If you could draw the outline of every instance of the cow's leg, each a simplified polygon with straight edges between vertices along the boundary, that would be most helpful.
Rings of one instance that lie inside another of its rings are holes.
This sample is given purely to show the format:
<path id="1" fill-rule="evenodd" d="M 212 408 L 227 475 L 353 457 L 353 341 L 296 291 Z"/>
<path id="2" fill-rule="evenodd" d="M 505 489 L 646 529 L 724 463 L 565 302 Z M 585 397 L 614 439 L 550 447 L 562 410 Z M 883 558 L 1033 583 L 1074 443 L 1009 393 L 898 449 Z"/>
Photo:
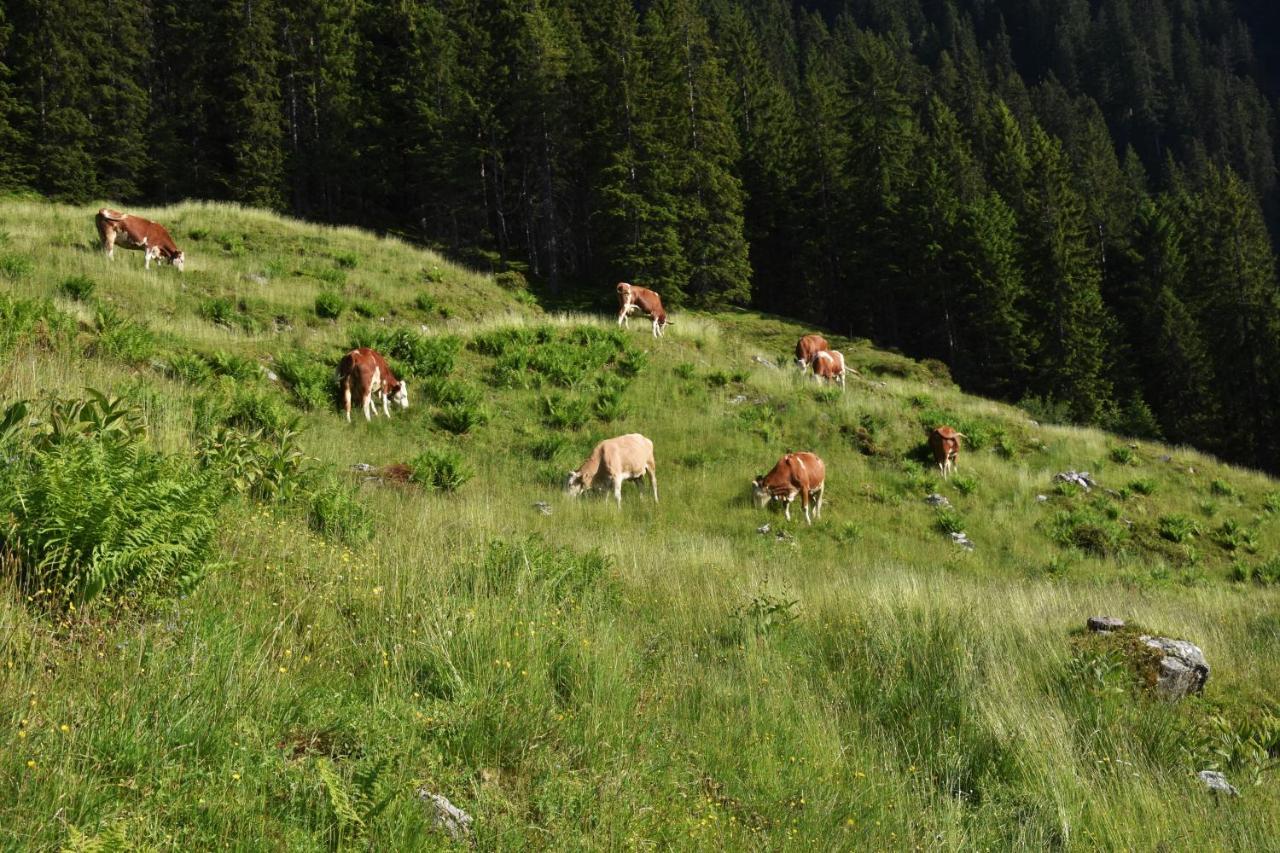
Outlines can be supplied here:
<path id="1" fill-rule="evenodd" d="M 800 495 L 803 509 L 807 524 L 812 525 L 811 510 L 811 495 L 807 486 L 803 486 L 800 491 Z"/>
<path id="2" fill-rule="evenodd" d="M 790 521 L 790 507 L 792 499 L 791 497 L 785 497 L 782 499 L 784 506 L 784 516 L 787 521 Z"/>
<path id="3" fill-rule="evenodd" d="M 372 396 L 372 392 L 367 389 L 365 389 L 362 395 L 362 409 L 367 422 L 372 420 L 371 412 L 376 414 L 376 407 L 373 403 Z"/>
<path id="4" fill-rule="evenodd" d="M 384 414 L 390 420 L 389 403 L 389 398 L 385 390 L 382 393 L 382 399 Z"/>
<path id="5" fill-rule="evenodd" d="M 617 324 L 620 327 L 626 327 L 627 325 L 628 305 L 623 305 L 618 315 Z"/>
<path id="6" fill-rule="evenodd" d="M 650 480 L 655 504 L 658 503 L 658 485 L 656 479 L 656 466 L 651 462 L 647 467 L 648 476 Z"/>
<path id="7" fill-rule="evenodd" d="M 815 489 L 813 493 L 815 500 L 814 510 L 813 514 L 815 518 L 819 518 L 821 514 L 823 498 L 825 490 L 824 486 Z"/>
<path id="8" fill-rule="evenodd" d="M 351 389 L 350 376 L 344 378 L 342 387 L 343 395 L 344 408 L 347 422 L 350 423 L 351 419 Z"/>
<path id="9" fill-rule="evenodd" d="M 625 477 L 619 474 L 614 476 L 612 483 L 614 495 L 618 508 L 621 509 L 622 499 L 622 486 L 625 481 Z"/>
<path id="10" fill-rule="evenodd" d="M 109 260 L 114 261 L 114 254 L 115 232 L 113 228 L 109 227 L 100 230 L 100 235 L 103 249 Z"/>

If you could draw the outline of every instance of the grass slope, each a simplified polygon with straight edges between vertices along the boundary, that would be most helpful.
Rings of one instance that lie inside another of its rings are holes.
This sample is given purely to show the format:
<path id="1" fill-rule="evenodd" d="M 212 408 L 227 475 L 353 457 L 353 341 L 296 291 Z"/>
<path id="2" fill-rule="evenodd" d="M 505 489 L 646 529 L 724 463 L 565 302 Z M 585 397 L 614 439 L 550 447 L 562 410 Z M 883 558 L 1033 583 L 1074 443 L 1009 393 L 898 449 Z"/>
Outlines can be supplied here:
<path id="1" fill-rule="evenodd" d="M 236 500 L 224 507 L 217 571 L 180 601 L 43 613 L 10 583 L 0 606 L 0 844 L 44 850 L 110 840 L 171 848 L 445 848 L 414 792 L 423 785 L 471 812 L 482 848 L 968 849 L 973 848 L 1263 849 L 1280 837 L 1276 758 L 1280 745 L 1280 592 L 1257 579 L 1280 579 L 1280 485 L 1191 451 L 1034 422 L 1021 411 L 964 395 L 929 368 L 858 342 L 839 341 L 860 373 L 843 396 L 752 360 L 757 355 L 784 363 L 800 327 L 759 314 L 681 315 L 661 342 L 640 322 L 618 337 L 603 316 L 557 316 L 427 252 L 354 230 L 320 228 L 226 205 L 188 204 L 154 212 L 188 254 L 188 273 L 142 268 L 139 253 L 95 254 L 92 209 L 12 201 L 0 204 L 0 299 L 47 300 L 76 324 L 5 322 L 2 402 L 104 389 L 142 406 L 155 447 L 185 455 L 230 412 L 252 409 L 259 422 L 297 415 L 312 469 L 355 489 L 377 523 L 367 545 L 314 533 L 305 502 Z M 458 346 L 452 369 L 410 379 L 410 411 L 348 426 L 325 398 L 330 367 L 353 338 L 425 326 L 431 346 Z M 1202 645 L 1214 670 L 1204 695 L 1172 706 L 1137 690 L 1122 648 L 1073 634 L 1092 613 L 1108 613 Z M 560 482 L 602 436 L 640 430 L 656 442 L 661 504 L 628 485 L 621 514 L 604 499 L 564 499 Z M 747 485 L 786 449 L 815 449 L 828 463 L 825 516 L 811 528 L 750 506 Z M 455 492 L 361 479 L 349 466 L 412 463 L 428 451 L 454 455 L 475 475 Z M 941 483 L 924 456 L 924 427 L 945 420 L 970 435 L 956 478 Z M 1224 769 L 1244 795 L 1217 803 L 1193 776 L 1209 766 Z M 1052 482 L 1065 469 L 1089 470 L 1103 487 L 1088 494 Z M 345 306 L 336 319 L 317 316 L 317 299 L 329 293 Z M 948 513 L 923 502 L 935 490 L 954 504 Z M 954 546 L 947 531 L 965 530 L 977 549 Z"/>

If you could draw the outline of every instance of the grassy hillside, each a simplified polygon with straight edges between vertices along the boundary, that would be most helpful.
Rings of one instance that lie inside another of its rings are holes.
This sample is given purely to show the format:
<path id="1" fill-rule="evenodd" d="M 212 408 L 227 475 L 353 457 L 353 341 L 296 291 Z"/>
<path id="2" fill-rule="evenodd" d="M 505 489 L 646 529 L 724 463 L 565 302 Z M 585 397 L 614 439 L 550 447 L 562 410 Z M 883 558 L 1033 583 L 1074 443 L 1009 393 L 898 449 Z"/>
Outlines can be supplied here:
<path id="1" fill-rule="evenodd" d="M 90 386 L 138 406 L 151 448 L 181 465 L 254 484 L 220 504 L 208 576 L 187 595 L 117 591 L 84 603 L 20 583 L 8 557 L 0 617 L 0 837 L 8 848 L 52 849 L 106 839 L 177 849 L 449 846 L 414 793 L 425 786 L 473 814 L 479 847 L 854 849 L 1067 848 L 1263 849 L 1280 837 L 1280 483 L 1189 451 L 1031 421 L 1022 411 L 961 394 L 939 370 L 856 342 L 838 341 L 860 374 L 843 395 L 753 360 L 783 362 L 802 328 L 748 311 L 703 317 L 681 312 L 661 342 L 640 322 L 617 334 L 606 316 L 545 314 L 534 299 L 399 242 L 215 204 L 152 211 L 187 252 L 187 272 L 141 268 L 140 254 L 98 255 L 90 208 L 0 203 L 0 404 L 29 399 L 33 418 L 49 418 L 47 398 L 84 398 Z M 1103 612 L 1202 646 L 1214 671 L 1203 696 L 1170 705 L 1141 690 L 1123 647 L 1076 636 L 1086 617 Z M 608 500 L 563 498 L 560 483 L 600 438 L 636 430 L 655 440 L 661 503 L 629 484 L 621 513 Z M 391 347 L 410 384 L 410 410 L 347 425 L 332 403 L 332 365 L 355 342 Z M 748 483 L 787 449 L 814 449 L 829 465 L 825 513 L 813 527 L 749 505 Z M 942 483 L 927 462 L 923 428 L 943 421 L 969 435 L 955 478 Z M 1193 774 L 1222 768 L 1243 796 L 1215 802 Z M 269 477 L 243 460 L 284 448 L 306 455 L 300 468 L 274 456 Z M 1053 481 L 1063 469 L 1088 470 L 1101 486 L 1089 493 Z M 951 530 L 966 531 L 976 549 L 954 545 Z M 924 502 L 931 491 L 949 498 L 950 511 Z"/>

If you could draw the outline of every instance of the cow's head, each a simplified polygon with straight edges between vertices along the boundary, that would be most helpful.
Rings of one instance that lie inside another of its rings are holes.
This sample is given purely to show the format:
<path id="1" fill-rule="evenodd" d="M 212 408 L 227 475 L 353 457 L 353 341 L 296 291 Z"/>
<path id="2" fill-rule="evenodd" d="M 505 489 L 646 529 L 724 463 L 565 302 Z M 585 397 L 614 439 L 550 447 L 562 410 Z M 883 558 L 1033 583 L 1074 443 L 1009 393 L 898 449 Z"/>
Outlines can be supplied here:
<path id="1" fill-rule="evenodd" d="M 584 490 L 584 480 L 582 474 L 577 471 L 570 471 L 566 480 L 565 491 L 569 496 L 574 497 L 581 495 Z"/>
<path id="2" fill-rule="evenodd" d="M 772 496 L 770 491 L 765 485 L 765 477 L 762 475 L 755 478 L 752 482 L 752 497 L 757 507 L 764 508 L 770 501 Z"/>
<path id="3" fill-rule="evenodd" d="M 392 391 L 392 400 L 403 409 L 407 409 L 409 405 L 407 389 L 407 384 L 404 382 L 399 382 Z"/>
<path id="4" fill-rule="evenodd" d="M 169 256 L 170 263 L 180 272 L 184 272 L 185 257 L 184 252 L 178 251 Z"/>

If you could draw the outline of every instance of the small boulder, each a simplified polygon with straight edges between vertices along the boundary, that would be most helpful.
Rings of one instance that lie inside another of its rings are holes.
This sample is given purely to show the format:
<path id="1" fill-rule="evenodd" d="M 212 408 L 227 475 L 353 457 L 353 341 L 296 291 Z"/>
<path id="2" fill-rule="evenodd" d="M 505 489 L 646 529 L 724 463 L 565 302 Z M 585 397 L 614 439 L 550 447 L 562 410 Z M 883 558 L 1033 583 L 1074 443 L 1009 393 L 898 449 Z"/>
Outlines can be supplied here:
<path id="1" fill-rule="evenodd" d="M 1188 641 L 1142 635 L 1139 639 L 1148 646 L 1162 653 L 1155 687 L 1158 692 L 1170 699 L 1177 699 L 1193 693 L 1201 693 L 1210 673 L 1210 668 L 1201 649 Z"/>
<path id="2" fill-rule="evenodd" d="M 950 537 L 953 542 L 966 550 L 971 551 L 975 549 L 976 545 L 968 538 L 966 533 L 962 532 L 951 532 Z"/>
<path id="3" fill-rule="evenodd" d="M 473 820 L 469 814 L 455 806 L 443 795 L 432 793 L 425 788 L 418 788 L 417 797 L 433 809 L 433 824 L 435 828 L 443 830 L 455 841 L 461 841 L 470 837 Z"/>
<path id="4" fill-rule="evenodd" d="M 1035 499 L 1037 503 L 1043 503 L 1047 501 L 1048 497 L 1043 494 L 1038 494 Z"/>
<path id="5" fill-rule="evenodd" d="M 1087 492 L 1098 485 L 1096 481 L 1092 479 L 1089 472 L 1077 472 L 1073 470 L 1058 473 L 1054 478 L 1055 481 L 1072 483 L 1081 487 Z"/>
<path id="6" fill-rule="evenodd" d="M 373 465 L 366 463 L 356 463 L 350 466 L 352 471 L 366 473 L 374 471 L 375 469 Z"/>
<path id="7" fill-rule="evenodd" d="M 774 362 L 759 355 L 754 355 L 751 360 L 754 362 L 773 369 L 777 369 L 777 366 Z"/>
<path id="8" fill-rule="evenodd" d="M 930 505 L 937 508 L 944 509 L 951 508 L 952 505 L 948 498 L 938 493 L 931 493 L 925 497 L 925 501 Z"/>
<path id="9" fill-rule="evenodd" d="M 538 501 L 533 504 L 534 508 L 538 510 L 540 514 L 548 516 L 552 514 L 552 507 L 548 502 L 542 501 Z"/>
<path id="10" fill-rule="evenodd" d="M 757 528 L 757 532 L 762 535 L 768 534 L 771 528 L 770 524 L 767 523 Z"/>
<path id="11" fill-rule="evenodd" d="M 1088 618 L 1087 622 L 1087 626 L 1090 631 L 1099 632 L 1109 632 L 1123 628 L 1126 622 L 1116 617 L 1108 616 L 1093 616 Z"/>
<path id="12" fill-rule="evenodd" d="M 1239 790 L 1231 784 L 1221 772 L 1206 770 L 1200 772 L 1196 775 L 1204 785 L 1215 795 L 1224 794 L 1230 796 L 1239 796 Z"/>
<path id="13" fill-rule="evenodd" d="M 748 398 L 742 394 L 738 394 L 731 398 L 730 398 L 728 402 L 735 405 L 740 405 L 747 402 Z"/>

